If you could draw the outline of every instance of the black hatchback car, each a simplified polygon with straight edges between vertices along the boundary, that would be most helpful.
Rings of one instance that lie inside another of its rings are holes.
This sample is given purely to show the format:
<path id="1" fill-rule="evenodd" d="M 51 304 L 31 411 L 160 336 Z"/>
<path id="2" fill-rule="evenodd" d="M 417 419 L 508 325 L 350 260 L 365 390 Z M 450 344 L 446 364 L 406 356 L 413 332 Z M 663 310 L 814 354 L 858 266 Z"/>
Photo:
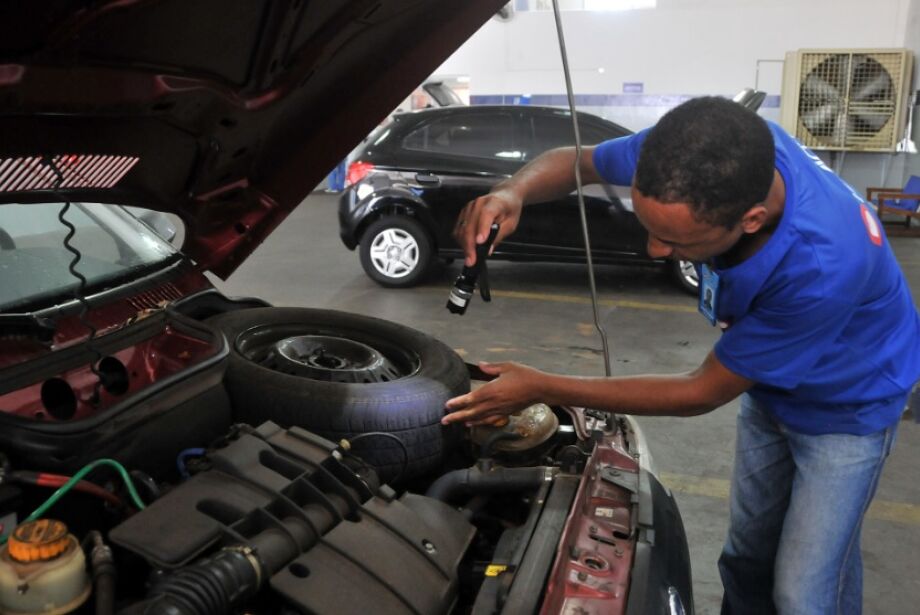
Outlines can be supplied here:
<path id="1" fill-rule="evenodd" d="M 365 140 L 348 167 L 346 186 L 339 203 L 340 236 L 349 249 L 359 248 L 361 264 L 371 278 L 385 287 L 409 287 L 420 281 L 437 257 L 448 261 L 463 254 L 450 234 L 460 209 L 544 151 L 574 143 L 571 113 L 557 108 L 533 106 L 476 106 L 435 108 L 400 114 L 376 129 Z M 609 264 L 667 264 L 683 289 L 695 294 L 698 288 L 697 272 L 690 262 L 652 260 L 646 253 L 647 234 L 634 215 L 628 193 L 610 186 L 589 186 L 585 191 L 585 204 L 594 261 Z M 584 262 L 585 253 L 575 193 L 560 201 L 531 205 L 515 233 L 498 247 L 491 258 L 521 261 Z M 579 112 L 581 141 L 588 146 L 631 133 L 628 129 L 598 117 Z"/>

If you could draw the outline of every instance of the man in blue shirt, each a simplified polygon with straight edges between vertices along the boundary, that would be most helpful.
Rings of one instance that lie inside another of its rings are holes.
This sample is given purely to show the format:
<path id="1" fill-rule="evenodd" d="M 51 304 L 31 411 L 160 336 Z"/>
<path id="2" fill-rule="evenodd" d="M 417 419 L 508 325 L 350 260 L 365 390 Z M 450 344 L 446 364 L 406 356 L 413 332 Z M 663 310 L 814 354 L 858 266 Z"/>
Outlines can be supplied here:
<path id="1" fill-rule="evenodd" d="M 483 370 L 499 378 L 473 392 L 449 401 L 445 423 L 490 424 L 535 402 L 581 406 L 639 415 L 695 415 L 708 412 L 742 395 L 731 500 L 731 525 L 720 562 L 724 588 L 723 613 L 861 613 L 862 568 L 859 545 L 861 521 L 873 495 L 909 391 L 920 376 L 920 317 L 874 212 L 815 156 L 779 128 L 732 101 L 700 97 L 671 110 L 654 128 L 584 150 L 578 166 L 584 181 L 631 185 L 634 211 L 649 234 L 648 255 L 701 262 L 708 303 L 700 308 L 724 333 L 700 367 L 684 375 L 613 378 L 579 378 L 548 374 L 515 363 L 483 364 Z M 549 151 L 461 211 L 455 231 L 471 265 L 492 221 L 502 224 L 497 242 L 515 230 L 524 204 L 552 200 L 574 190 L 574 148 Z"/>

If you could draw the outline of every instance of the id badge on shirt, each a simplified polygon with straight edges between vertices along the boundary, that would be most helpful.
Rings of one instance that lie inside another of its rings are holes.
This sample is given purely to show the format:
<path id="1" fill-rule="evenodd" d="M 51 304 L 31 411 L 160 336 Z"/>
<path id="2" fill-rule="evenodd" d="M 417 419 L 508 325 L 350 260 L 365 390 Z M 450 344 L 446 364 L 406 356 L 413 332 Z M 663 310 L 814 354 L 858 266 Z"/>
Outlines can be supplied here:
<path id="1" fill-rule="evenodd" d="M 719 275 L 709 267 L 709 265 L 704 263 L 701 267 L 700 274 L 700 282 L 699 311 L 714 327 L 717 322 L 717 311 L 719 292 Z"/>

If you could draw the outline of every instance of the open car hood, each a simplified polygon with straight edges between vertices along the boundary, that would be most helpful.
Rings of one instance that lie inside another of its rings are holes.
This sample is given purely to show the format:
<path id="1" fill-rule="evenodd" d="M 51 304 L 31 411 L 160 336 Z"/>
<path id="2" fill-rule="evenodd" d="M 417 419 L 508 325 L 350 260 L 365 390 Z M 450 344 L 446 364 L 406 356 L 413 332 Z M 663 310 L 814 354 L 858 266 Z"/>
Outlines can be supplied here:
<path id="1" fill-rule="evenodd" d="M 62 199 L 132 205 L 179 214 L 186 226 L 185 252 L 204 268 L 226 278 L 376 124 L 501 6 L 506 0 L 277 0 L 9 0 L 0 6 L 0 202 L 36 202 Z"/>

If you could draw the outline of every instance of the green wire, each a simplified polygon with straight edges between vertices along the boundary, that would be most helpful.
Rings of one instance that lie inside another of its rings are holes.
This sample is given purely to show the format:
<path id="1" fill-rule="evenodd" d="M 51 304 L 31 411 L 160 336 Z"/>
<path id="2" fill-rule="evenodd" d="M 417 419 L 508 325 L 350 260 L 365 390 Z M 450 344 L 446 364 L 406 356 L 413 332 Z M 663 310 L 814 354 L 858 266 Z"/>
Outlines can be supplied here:
<path id="1" fill-rule="evenodd" d="M 107 465 L 113 468 L 119 473 L 127 488 L 133 503 L 139 510 L 143 510 L 145 506 L 140 498 L 131 478 L 126 469 L 118 462 L 112 459 L 99 459 L 88 464 L 82 468 L 63 485 L 59 488 L 42 504 L 33 511 L 22 523 L 33 521 L 41 517 L 89 473 L 101 465 Z M 0 542 L 2 544 L 6 543 L 7 537 L 4 537 Z"/>

